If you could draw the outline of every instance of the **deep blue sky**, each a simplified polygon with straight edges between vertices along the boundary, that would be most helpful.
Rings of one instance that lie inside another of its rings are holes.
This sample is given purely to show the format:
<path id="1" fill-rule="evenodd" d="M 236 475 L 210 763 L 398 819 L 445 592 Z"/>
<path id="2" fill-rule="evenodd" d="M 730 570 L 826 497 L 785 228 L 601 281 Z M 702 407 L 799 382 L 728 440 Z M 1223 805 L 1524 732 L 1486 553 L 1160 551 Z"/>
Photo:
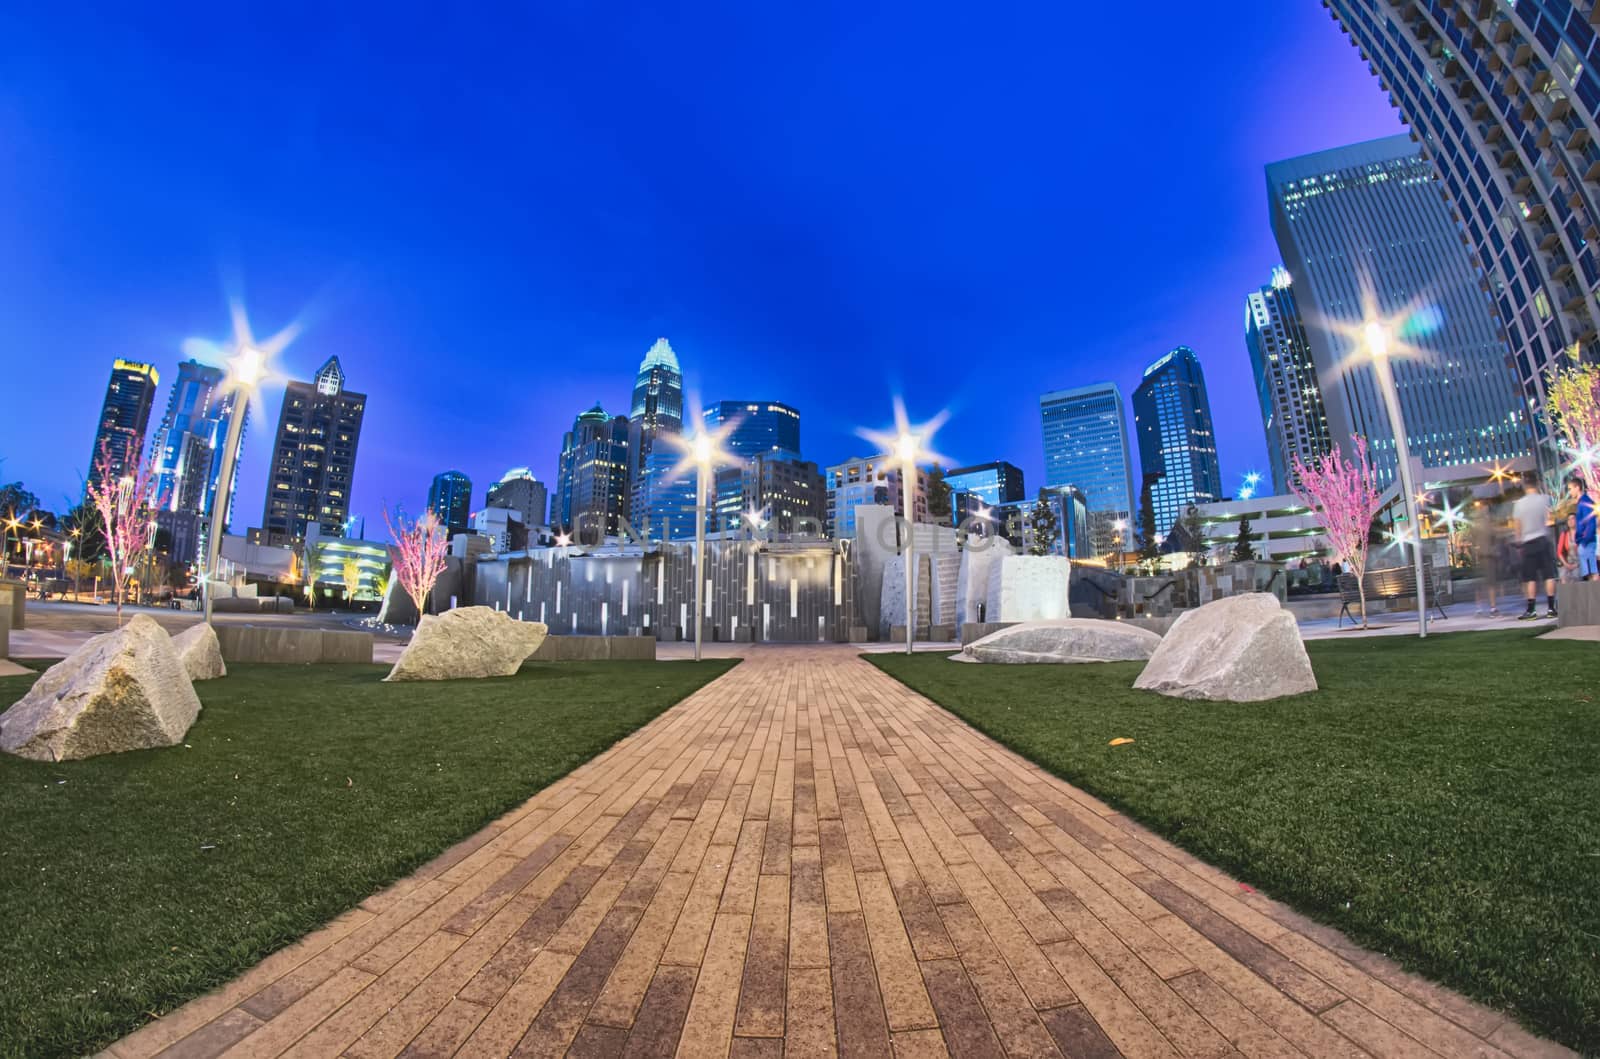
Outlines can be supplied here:
<path id="1" fill-rule="evenodd" d="M 1264 163 L 1401 129 L 1374 79 L 1316 0 L 1235 0 L 1227 5 L 713 4 L 507 4 L 491 18 L 430 5 L 156 5 L 136 22 L 15 4 L 0 20 L 0 478 L 21 478 L 53 504 L 78 487 L 111 358 L 151 359 L 170 378 L 186 337 L 226 337 L 223 273 L 240 274 L 257 331 L 271 331 L 313 303 L 310 325 L 279 366 L 300 378 L 337 352 L 354 388 L 370 394 L 353 500 L 374 531 L 384 501 L 418 509 L 434 472 L 459 466 L 481 490 L 513 464 L 552 479 L 562 430 L 594 400 L 624 412 L 636 364 L 657 335 L 668 335 L 702 398 L 780 398 L 802 409 L 805 455 L 825 465 L 865 450 L 854 429 L 888 422 L 892 395 L 903 392 L 914 419 L 952 410 L 936 446 L 960 463 L 1009 458 L 1042 485 L 1038 393 L 1111 376 L 1130 393 L 1145 364 L 1179 342 L 1195 347 L 1208 374 L 1226 489 L 1266 460 L 1242 337 L 1243 297 L 1279 261 L 1266 218 Z M 281 390 L 247 442 L 234 529 L 259 524 L 265 466 Z"/>

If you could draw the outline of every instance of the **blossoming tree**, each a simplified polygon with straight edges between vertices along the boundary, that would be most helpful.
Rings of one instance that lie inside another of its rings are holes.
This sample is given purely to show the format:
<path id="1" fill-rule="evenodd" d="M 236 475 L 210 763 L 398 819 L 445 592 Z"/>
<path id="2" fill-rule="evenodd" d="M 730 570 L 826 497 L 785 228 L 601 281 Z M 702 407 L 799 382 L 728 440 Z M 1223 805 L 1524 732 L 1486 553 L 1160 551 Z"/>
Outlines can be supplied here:
<path id="1" fill-rule="evenodd" d="M 1381 506 L 1374 473 L 1368 458 L 1365 438 L 1356 437 L 1353 458 L 1347 461 L 1336 448 L 1308 466 L 1296 458 L 1295 473 L 1299 483 L 1294 490 L 1303 503 L 1319 512 L 1330 551 L 1357 580 L 1363 629 L 1367 627 L 1364 587 L 1364 574 L 1368 556 L 1369 528 Z"/>
<path id="2" fill-rule="evenodd" d="M 429 592 L 446 566 L 447 541 L 438 517 L 429 509 L 420 519 L 408 521 L 398 509 L 393 516 L 385 509 L 385 518 L 393 543 L 392 547 L 394 575 L 416 606 L 420 623 Z"/>
<path id="3" fill-rule="evenodd" d="M 343 561 L 341 567 L 342 582 L 345 589 L 347 601 L 353 601 L 359 588 L 360 580 L 360 566 L 358 560 L 352 556 L 348 556 Z"/>
<path id="4" fill-rule="evenodd" d="M 1546 378 L 1546 413 L 1552 427 L 1578 467 L 1592 476 L 1596 460 L 1600 457 L 1600 365 L 1580 363 L 1575 358 L 1573 364 L 1563 369 L 1551 369 Z"/>
<path id="5" fill-rule="evenodd" d="M 102 441 L 101 450 L 86 486 L 86 492 L 98 519 L 104 538 L 104 549 L 114 587 L 117 623 L 120 628 L 125 590 L 136 564 L 152 541 L 155 530 L 154 513 L 157 505 L 152 494 L 154 471 L 154 457 L 137 465 L 131 474 L 115 475 L 108 442 Z"/>

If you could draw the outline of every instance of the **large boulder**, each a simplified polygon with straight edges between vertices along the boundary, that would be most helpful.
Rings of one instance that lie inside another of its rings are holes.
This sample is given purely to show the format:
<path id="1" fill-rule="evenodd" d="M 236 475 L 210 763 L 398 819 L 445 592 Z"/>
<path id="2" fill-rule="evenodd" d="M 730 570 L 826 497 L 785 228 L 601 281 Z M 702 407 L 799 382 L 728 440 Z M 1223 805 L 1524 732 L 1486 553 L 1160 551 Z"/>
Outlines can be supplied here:
<path id="1" fill-rule="evenodd" d="M 202 707 L 169 635 L 150 616 L 136 615 L 120 629 L 93 637 L 42 675 L 23 698 L 0 716 L 0 750 L 36 760 L 63 761 L 131 750 L 180 744 Z"/>
<path id="2" fill-rule="evenodd" d="M 1316 680 L 1293 615 L 1271 594 L 1253 593 L 1224 598 L 1183 613 L 1173 624 L 1133 686 L 1181 698 L 1244 702 L 1259 701 L 1318 690 Z"/>
<path id="3" fill-rule="evenodd" d="M 197 681 L 225 677 L 226 669 L 217 635 L 211 623 L 201 622 L 172 637 L 172 645 L 192 681 Z"/>
<path id="4" fill-rule="evenodd" d="M 503 612 L 484 606 L 455 608 L 438 615 L 424 615 L 386 680 L 392 681 L 465 679 L 512 675 L 545 640 L 549 629 L 542 623 L 520 621 Z"/>
<path id="5" fill-rule="evenodd" d="M 1009 664 L 1104 662 L 1148 659 L 1161 643 L 1160 635 L 1142 628 L 1109 620 L 1068 618 L 1025 622 L 999 630 L 971 643 L 953 658 L 962 661 Z"/>

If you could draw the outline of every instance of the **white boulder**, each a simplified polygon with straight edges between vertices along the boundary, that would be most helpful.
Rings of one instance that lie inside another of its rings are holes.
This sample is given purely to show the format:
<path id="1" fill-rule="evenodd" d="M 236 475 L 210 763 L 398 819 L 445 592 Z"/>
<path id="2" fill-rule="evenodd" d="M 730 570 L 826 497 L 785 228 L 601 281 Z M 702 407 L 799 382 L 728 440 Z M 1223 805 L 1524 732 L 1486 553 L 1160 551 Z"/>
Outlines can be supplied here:
<path id="1" fill-rule="evenodd" d="M 1183 613 L 1173 624 L 1133 686 L 1181 698 L 1242 702 L 1259 701 L 1318 690 L 1316 680 L 1293 615 L 1270 593 L 1251 593 L 1224 598 Z"/>
<path id="2" fill-rule="evenodd" d="M 547 636 L 547 626 L 541 623 L 520 621 L 503 612 L 484 605 L 452 609 L 441 614 L 424 616 L 386 679 L 390 681 L 470 679 L 515 674 L 525 660 L 537 650 Z"/>
<path id="3" fill-rule="evenodd" d="M 219 641 L 213 626 L 206 622 L 201 622 L 172 637 L 172 645 L 192 681 L 207 680 L 226 676 L 226 668 L 222 655 Z"/>
<path id="4" fill-rule="evenodd" d="M 0 716 L 0 750 L 36 760 L 63 761 L 131 750 L 180 744 L 202 707 L 169 635 L 148 615 L 135 615 L 120 629 L 93 637 L 42 675 L 23 698 Z"/>
<path id="5" fill-rule="evenodd" d="M 1160 635 L 1146 629 L 1112 620 L 1067 618 L 1026 622 L 999 630 L 971 643 L 953 658 L 962 661 L 1008 664 L 1103 662 L 1148 659 L 1161 643 Z"/>

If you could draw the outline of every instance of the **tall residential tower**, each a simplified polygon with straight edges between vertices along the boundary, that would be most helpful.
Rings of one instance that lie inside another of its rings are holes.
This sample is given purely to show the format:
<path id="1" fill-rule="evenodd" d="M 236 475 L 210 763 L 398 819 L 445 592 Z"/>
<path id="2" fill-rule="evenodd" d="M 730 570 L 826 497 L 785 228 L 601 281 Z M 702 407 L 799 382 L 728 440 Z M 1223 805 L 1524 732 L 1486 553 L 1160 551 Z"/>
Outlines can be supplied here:
<path id="1" fill-rule="evenodd" d="M 142 457 L 145 435 L 159 379 L 158 372 L 151 364 L 120 359 L 115 359 L 106 389 L 87 472 L 92 479 L 99 471 L 103 452 L 108 462 L 106 469 L 111 477 L 118 478 L 134 473 Z"/>
<path id="2" fill-rule="evenodd" d="M 343 369 L 335 355 L 323 363 L 311 382 L 290 381 L 285 390 L 269 471 L 261 532 L 255 535 L 260 543 L 275 545 L 291 544 L 305 539 L 310 526 L 318 526 L 321 536 L 342 537 L 349 512 L 351 486 L 367 395 L 346 390 Z"/>
<path id="3" fill-rule="evenodd" d="M 1594 4 L 1552 0 L 1452 3 L 1387 0 L 1324 0 L 1376 73 L 1433 166 L 1454 217 L 1465 230 L 1510 349 L 1523 411 L 1543 411 L 1545 373 L 1575 347 L 1591 363 L 1600 355 L 1595 322 L 1600 320 L 1600 45 Z M 1553 458 L 1541 416 L 1532 419 L 1547 464 Z"/>

